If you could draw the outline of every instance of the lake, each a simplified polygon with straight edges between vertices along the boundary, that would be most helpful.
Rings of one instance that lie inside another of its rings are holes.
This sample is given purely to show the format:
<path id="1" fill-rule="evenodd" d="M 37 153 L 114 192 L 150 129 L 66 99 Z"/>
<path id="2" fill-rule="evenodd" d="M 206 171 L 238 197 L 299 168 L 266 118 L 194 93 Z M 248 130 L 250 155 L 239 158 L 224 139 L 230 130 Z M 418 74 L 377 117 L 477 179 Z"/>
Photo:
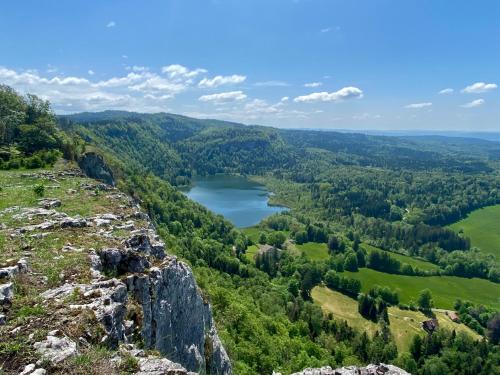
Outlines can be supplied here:
<path id="1" fill-rule="evenodd" d="M 240 176 L 226 175 L 216 175 L 212 176 L 198 178 L 193 181 L 193 187 L 184 192 L 189 198 L 203 205 L 212 211 L 223 216 L 230 221 L 237 227 L 241 228 L 256 225 L 263 219 L 273 214 L 288 209 L 284 207 L 274 206 L 268 206 L 269 193 L 264 186 Z"/>

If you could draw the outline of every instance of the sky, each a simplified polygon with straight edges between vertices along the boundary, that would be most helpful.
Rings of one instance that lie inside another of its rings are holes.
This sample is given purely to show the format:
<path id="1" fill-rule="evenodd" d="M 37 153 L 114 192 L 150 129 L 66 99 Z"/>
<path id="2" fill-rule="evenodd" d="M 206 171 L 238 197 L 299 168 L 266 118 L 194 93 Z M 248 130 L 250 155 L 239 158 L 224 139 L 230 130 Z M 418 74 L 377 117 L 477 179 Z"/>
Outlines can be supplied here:
<path id="1" fill-rule="evenodd" d="M 50 100 L 56 113 L 61 114 L 112 109 L 145 112 L 170 112 L 201 118 L 212 118 L 289 128 L 305 128 L 371 130 L 424 130 L 500 131 L 500 1 L 387 0 L 77 0 L 19 0 L 3 2 L 0 12 L 0 84 L 7 84 L 22 93 L 30 92 Z"/>

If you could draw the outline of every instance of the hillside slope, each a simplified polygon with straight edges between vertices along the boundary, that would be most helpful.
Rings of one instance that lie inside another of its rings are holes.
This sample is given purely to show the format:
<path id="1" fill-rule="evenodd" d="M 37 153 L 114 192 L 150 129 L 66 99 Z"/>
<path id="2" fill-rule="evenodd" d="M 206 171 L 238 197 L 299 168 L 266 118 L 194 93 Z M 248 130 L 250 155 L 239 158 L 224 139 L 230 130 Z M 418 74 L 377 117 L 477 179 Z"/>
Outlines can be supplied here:
<path id="1" fill-rule="evenodd" d="M 132 373 L 157 365 L 178 373 L 190 371 L 228 374 L 232 373 L 229 359 L 217 335 L 210 307 L 199 291 L 190 268 L 169 254 L 158 237 L 150 220 L 135 201 L 115 188 L 84 177 L 80 171 L 60 162 L 53 170 L 30 172 L 13 171 L 0 173 L 1 196 L 0 205 L 0 284 L 2 311 L 0 333 L 0 362 L 5 373 L 18 374 L 27 366 L 36 362 L 36 367 L 54 373 Z M 174 362 L 168 363 L 147 351 L 136 350 L 136 346 L 156 351 Z"/>

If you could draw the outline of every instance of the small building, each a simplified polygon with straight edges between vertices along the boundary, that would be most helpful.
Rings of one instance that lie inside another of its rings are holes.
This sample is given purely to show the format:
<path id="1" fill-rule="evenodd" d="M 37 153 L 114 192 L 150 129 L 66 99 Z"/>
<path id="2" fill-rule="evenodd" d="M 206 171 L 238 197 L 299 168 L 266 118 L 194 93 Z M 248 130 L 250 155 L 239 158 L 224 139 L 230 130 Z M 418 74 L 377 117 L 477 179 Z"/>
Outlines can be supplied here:
<path id="1" fill-rule="evenodd" d="M 259 247 L 258 253 L 260 254 L 264 254 L 274 250 L 276 250 L 277 249 L 273 246 L 266 244 L 261 244 Z"/>
<path id="2" fill-rule="evenodd" d="M 460 323 L 460 319 L 458 314 L 454 311 L 447 311 L 446 313 L 447 315 L 450 319 L 451 320 L 456 323 Z"/>
<path id="3" fill-rule="evenodd" d="M 437 319 L 431 319 L 422 322 L 422 327 L 425 331 L 429 333 L 433 333 L 435 331 L 439 328 L 439 325 Z"/>

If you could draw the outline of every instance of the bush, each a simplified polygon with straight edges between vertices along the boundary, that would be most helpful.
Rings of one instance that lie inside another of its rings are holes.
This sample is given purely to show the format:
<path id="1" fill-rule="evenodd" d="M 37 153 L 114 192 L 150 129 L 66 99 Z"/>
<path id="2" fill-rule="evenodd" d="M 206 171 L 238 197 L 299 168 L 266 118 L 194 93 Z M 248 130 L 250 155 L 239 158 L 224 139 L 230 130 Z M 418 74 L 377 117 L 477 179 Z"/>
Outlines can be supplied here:
<path id="1" fill-rule="evenodd" d="M 38 184 L 33 187 L 33 190 L 36 196 L 41 197 L 43 197 L 45 193 L 45 186 L 42 184 Z"/>

